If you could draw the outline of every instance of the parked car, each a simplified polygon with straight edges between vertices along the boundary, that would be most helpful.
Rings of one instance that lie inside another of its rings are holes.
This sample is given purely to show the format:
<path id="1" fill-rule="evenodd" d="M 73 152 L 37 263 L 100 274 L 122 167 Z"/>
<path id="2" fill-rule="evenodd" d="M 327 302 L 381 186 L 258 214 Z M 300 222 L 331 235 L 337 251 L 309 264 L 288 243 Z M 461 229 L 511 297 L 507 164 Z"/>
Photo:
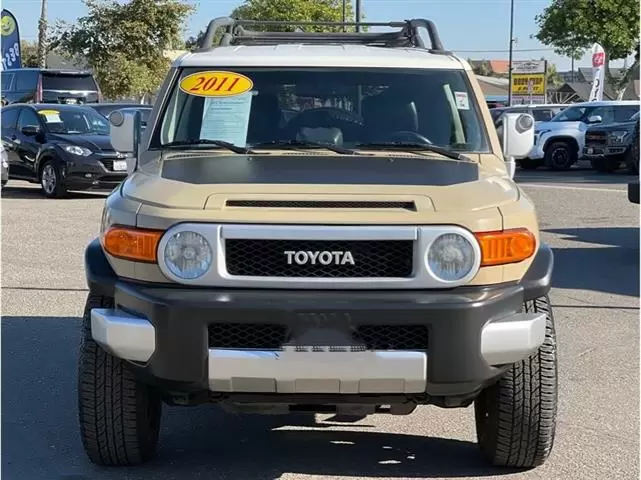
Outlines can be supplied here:
<path id="1" fill-rule="evenodd" d="M 7 152 L 1 144 L 0 146 L 1 169 L 0 172 L 0 184 L 3 188 L 8 181 L 8 177 L 9 169 Z"/>
<path id="2" fill-rule="evenodd" d="M 91 107 L 106 118 L 108 119 L 110 114 L 117 110 L 128 111 L 140 111 L 141 115 L 141 132 L 144 132 L 153 107 L 152 105 L 129 103 L 102 103 L 100 104 L 93 104 Z"/>
<path id="3" fill-rule="evenodd" d="M 591 125 L 599 123 L 608 123 L 624 121 L 628 119 L 639 110 L 640 101 L 595 101 L 574 104 L 562 111 L 549 121 L 537 123 L 535 133 L 535 144 L 527 159 L 521 159 L 518 163 L 523 169 L 534 169 L 544 165 L 553 170 L 566 170 L 572 167 L 575 163 L 583 158 L 583 150 L 586 130 Z"/>
<path id="4" fill-rule="evenodd" d="M 40 183 L 46 197 L 60 197 L 65 195 L 68 190 L 83 190 L 97 188 L 115 188 L 127 175 L 126 154 L 115 151 L 111 145 L 108 121 L 88 106 L 70 105 L 30 104 L 16 104 L 1 108 L 2 142 L 8 154 L 9 178 L 24 180 L 34 183 Z"/>
<path id="5" fill-rule="evenodd" d="M 98 103 L 102 101 L 102 95 L 97 81 L 91 72 L 76 70 L 44 69 L 32 68 L 24 68 L 20 69 L 1 71 L 2 91 L 2 106 L 17 103 L 38 103 L 77 104 Z"/>
<path id="6" fill-rule="evenodd" d="M 587 129 L 585 135 L 585 145 L 583 151 L 584 157 L 589 160 L 593 168 L 600 172 L 615 172 L 623 162 L 631 173 L 638 173 L 639 152 L 638 148 L 639 142 L 639 122 L 640 114 L 638 110 L 632 117 L 623 122 L 604 123 L 592 126 Z"/>
<path id="7" fill-rule="evenodd" d="M 491 108 L 490 112 L 496 127 L 500 127 L 500 119 L 504 113 L 526 113 L 532 115 L 534 118 L 535 122 L 544 121 L 548 121 L 569 106 L 565 104 L 533 104 L 531 105 L 520 105 Z"/>
<path id="8" fill-rule="evenodd" d="M 143 115 L 143 121 L 146 121 L 153 107 L 152 105 L 141 104 L 133 103 L 98 103 L 90 105 L 91 107 L 106 118 L 114 111 L 119 110 L 125 108 L 130 108 L 139 109 Z"/>

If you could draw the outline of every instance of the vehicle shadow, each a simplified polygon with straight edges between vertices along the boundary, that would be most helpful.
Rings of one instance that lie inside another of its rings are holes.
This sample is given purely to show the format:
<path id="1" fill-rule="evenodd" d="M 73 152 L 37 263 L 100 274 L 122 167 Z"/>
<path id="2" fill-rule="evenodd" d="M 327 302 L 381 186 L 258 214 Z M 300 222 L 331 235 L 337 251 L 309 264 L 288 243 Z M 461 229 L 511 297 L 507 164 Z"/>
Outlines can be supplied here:
<path id="1" fill-rule="evenodd" d="M 197 478 L 225 478 L 259 480 L 279 478 L 285 473 L 331 476 L 344 476 L 400 478 L 454 478 L 474 476 L 494 476 L 515 473 L 511 470 L 488 467 L 475 444 L 471 442 L 423 436 L 372 431 L 376 415 L 356 424 L 329 422 L 317 423 L 312 415 L 267 416 L 230 414 L 210 405 L 188 408 L 174 407 L 165 409 L 157 460 L 141 467 L 110 469 L 96 467 L 87 460 L 80 442 L 77 419 L 76 388 L 77 357 L 80 334 L 79 318 L 57 318 L 2 316 L 2 439 L 3 443 L 2 474 L 9 478 L 84 480 L 120 479 L 149 479 L 179 480 Z"/>
<path id="2" fill-rule="evenodd" d="M 3 187 L 0 193 L 0 198 L 13 199 L 34 199 L 51 200 L 46 198 L 38 186 L 32 187 L 19 187 L 7 185 L 8 186 Z M 68 192 L 67 196 L 57 200 L 92 199 L 103 199 L 107 197 L 110 191 L 95 190 L 97 191 L 83 192 L 72 191 Z"/>
<path id="3" fill-rule="evenodd" d="M 625 169 L 621 169 L 613 173 L 601 173 L 589 168 L 580 168 L 576 167 L 566 171 L 553 171 L 542 168 L 532 171 L 517 169 L 515 173 L 515 181 L 525 183 L 551 183 L 574 184 L 591 184 L 618 185 L 627 186 L 627 183 L 639 177 L 626 171 Z"/>
<path id="4" fill-rule="evenodd" d="M 555 264 L 552 280 L 554 287 L 585 290 L 639 297 L 639 228 L 631 227 L 589 227 L 587 228 L 567 228 L 543 229 L 544 232 L 559 235 L 562 240 L 569 240 L 586 244 L 586 247 L 554 248 Z M 585 272 L 589 267 L 589 273 Z"/>

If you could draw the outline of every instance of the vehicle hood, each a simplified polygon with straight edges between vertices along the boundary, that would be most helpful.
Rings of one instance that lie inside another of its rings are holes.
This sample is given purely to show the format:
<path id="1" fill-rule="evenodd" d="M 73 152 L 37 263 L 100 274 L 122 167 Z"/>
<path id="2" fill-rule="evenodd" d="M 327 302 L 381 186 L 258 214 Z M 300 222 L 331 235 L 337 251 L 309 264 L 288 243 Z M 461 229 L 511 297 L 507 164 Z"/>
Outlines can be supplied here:
<path id="1" fill-rule="evenodd" d="M 631 122 L 622 122 L 612 123 L 597 125 L 592 126 L 587 129 L 587 132 L 608 132 L 626 130 L 633 130 L 636 125 L 636 121 Z"/>
<path id="2" fill-rule="evenodd" d="M 535 133 L 548 130 L 552 132 L 565 131 L 572 131 L 583 130 L 588 127 L 582 122 L 554 122 L 544 121 L 542 122 L 536 122 L 535 127 Z"/>
<path id="3" fill-rule="evenodd" d="M 111 143 L 111 139 L 109 135 L 99 135 L 93 134 L 89 135 L 69 134 L 49 134 L 49 139 L 58 143 L 67 143 L 67 144 L 79 146 L 87 148 L 93 151 L 113 151 L 114 149 Z"/>
<path id="4" fill-rule="evenodd" d="M 163 161 L 159 171 L 149 173 L 137 171 L 123 183 L 122 192 L 125 197 L 142 204 L 139 214 L 195 218 L 191 211 L 200 210 L 198 217 L 216 221 L 326 223 L 414 223 L 433 220 L 449 223 L 465 223 L 460 218 L 468 216 L 476 221 L 481 210 L 488 210 L 487 217 L 493 220 L 486 228 L 500 228 L 500 207 L 518 200 L 521 193 L 510 179 L 485 170 L 479 162 L 473 162 L 415 156 L 394 156 L 360 157 L 312 154 L 308 155 L 182 155 Z M 399 206 L 368 207 L 353 206 L 355 201 L 377 201 Z M 274 202 L 294 202 L 285 207 L 273 207 Z M 332 202 L 318 207 L 308 206 L 315 201 Z"/>

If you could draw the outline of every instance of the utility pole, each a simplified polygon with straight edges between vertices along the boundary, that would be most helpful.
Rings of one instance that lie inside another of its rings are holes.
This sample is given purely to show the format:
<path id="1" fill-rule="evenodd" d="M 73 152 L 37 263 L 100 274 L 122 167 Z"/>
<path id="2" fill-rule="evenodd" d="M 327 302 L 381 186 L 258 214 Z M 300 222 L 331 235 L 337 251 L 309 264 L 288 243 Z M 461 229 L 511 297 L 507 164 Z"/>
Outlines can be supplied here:
<path id="1" fill-rule="evenodd" d="M 344 24 L 347 20 L 347 0 L 342 0 L 342 21 Z M 346 29 L 345 25 L 343 25 L 343 26 L 343 30 L 345 33 Z"/>
<path id="2" fill-rule="evenodd" d="M 509 70 L 508 75 L 509 79 L 508 102 L 508 106 L 512 106 L 512 81 L 513 59 L 514 30 L 514 0 L 511 0 L 510 13 L 510 30 L 509 53 Z"/>
<path id="3" fill-rule="evenodd" d="M 38 64 L 39 68 L 46 68 L 47 48 L 47 0 L 41 0 L 41 13 L 38 25 L 39 32 L 38 35 L 38 45 L 37 50 Z"/>
<path id="4" fill-rule="evenodd" d="M 355 11 L 356 31 L 360 33 L 361 9 L 361 0 L 355 0 L 356 5 L 355 7 Z"/>

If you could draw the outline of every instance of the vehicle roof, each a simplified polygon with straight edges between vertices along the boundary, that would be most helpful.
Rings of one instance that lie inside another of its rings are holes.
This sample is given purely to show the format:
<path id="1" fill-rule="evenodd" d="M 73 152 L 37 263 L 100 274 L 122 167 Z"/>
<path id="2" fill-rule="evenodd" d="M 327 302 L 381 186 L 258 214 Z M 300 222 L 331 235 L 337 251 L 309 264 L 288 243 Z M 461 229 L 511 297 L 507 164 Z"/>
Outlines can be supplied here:
<path id="1" fill-rule="evenodd" d="M 8 110 L 23 107 L 31 108 L 37 111 L 44 110 L 56 110 L 60 111 L 83 110 L 90 110 L 95 112 L 91 107 L 87 105 L 59 104 L 55 104 L 40 103 L 36 104 L 30 103 L 14 103 L 1 108 L 4 110 Z"/>
<path id="2" fill-rule="evenodd" d="M 641 102 L 638 100 L 605 100 L 603 101 L 589 101 L 576 103 L 568 105 L 568 107 L 587 106 L 591 105 L 594 106 L 621 105 L 640 105 L 641 107 Z"/>
<path id="3" fill-rule="evenodd" d="M 492 108 L 489 110 L 504 110 L 522 108 L 529 108 L 534 109 L 539 108 L 562 107 L 567 107 L 571 104 L 522 104 L 524 105 L 519 105 L 505 106 Z"/>
<path id="4" fill-rule="evenodd" d="M 444 69 L 471 70 L 466 62 L 452 54 L 435 54 L 426 49 L 409 47 L 405 48 L 391 48 L 360 45 L 327 44 L 319 45 L 297 44 L 279 44 L 281 45 L 229 46 L 215 47 L 203 52 L 189 52 L 177 58 L 174 62 L 174 67 L 312 67 L 371 67 Z"/>
<path id="5" fill-rule="evenodd" d="M 130 103 L 127 102 L 123 103 L 113 102 L 115 103 L 102 103 L 86 104 L 92 108 L 111 107 L 128 107 L 153 108 L 153 106 L 148 104 L 144 104 Z"/>
<path id="6" fill-rule="evenodd" d="M 27 67 L 22 68 L 2 71 L 2 73 L 14 73 L 24 71 L 34 71 L 46 73 L 60 74 L 79 75 L 93 75 L 90 71 L 85 70 L 73 69 L 53 69 L 45 68 Z"/>

